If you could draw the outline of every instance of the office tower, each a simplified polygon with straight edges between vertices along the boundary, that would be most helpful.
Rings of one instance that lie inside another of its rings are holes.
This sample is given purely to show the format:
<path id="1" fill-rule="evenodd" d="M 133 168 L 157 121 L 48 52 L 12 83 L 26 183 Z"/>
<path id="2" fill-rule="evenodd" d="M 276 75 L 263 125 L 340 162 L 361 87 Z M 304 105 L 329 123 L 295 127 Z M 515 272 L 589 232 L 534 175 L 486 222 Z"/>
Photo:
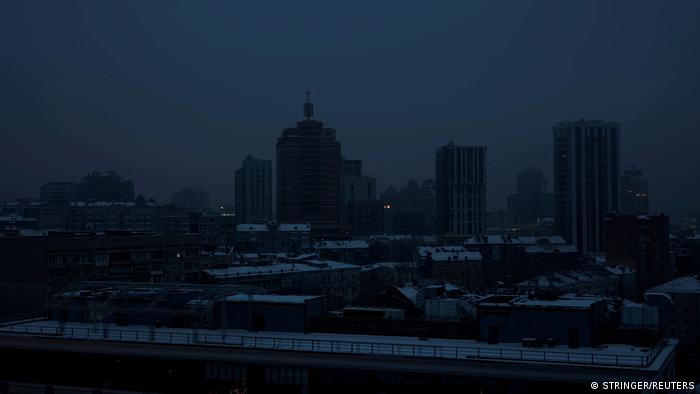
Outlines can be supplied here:
<path id="1" fill-rule="evenodd" d="M 672 275 L 669 246 L 669 217 L 664 214 L 645 215 L 612 213 L 607 216 L 605 221 L 607 238 L 607 242 L 605 250 L 607 265 L 623 265 L 636 270 L 638 294 L 640 296 L 647 290 L 654 286 L 667 281 L 671 279 Z"/>
<path id="2" fill-rule="evenodd" d="M 485 211 L 486 169 L 485 171 L 486 147 L 471 147 L 455 145 L 451 143 L 438 149 L 436 153 L 436 189 L 437 211 L 437 234 L 447 235 L 468 236 L 478 235 L 484 230 Z"/>
<path id="3" fill-rule="evenodd" d="M 580 120 L 571 122 L 561 122 L 553 128 L 554 146 L 555 231 L 577 247 L 581 252 L 599 252 L 605 247 L 604 222 L 605 215 L 619 209 L 620 183 L 620 127 L 619 123 Z"/>
<path id="4" fill-rule="evenodd" d="M 200 188 L 190 187 L 185 187 L 176 192 L 171 195 L 171 204 L 175 206 L 196 212 L 206 212 L 211 210 L 210 202 L 210 198 L 208 194 Z"/>
<path id="5" fill-rule="evenodd" d="M 40 192 L 40 200 L 44 202 L 65 202 L 78 201 L 78 184 L 71 182 L 49 182 L 41 185 Z"/>
<path id="6" fill-rule="evenodd" d="M 85 175 L 79 185 L 78 192 L 78 196 L 79 200 L 87 202 L 92 201 L 131 202 L 135 201 L 134 182 L 116 174 L 115 172 L 111 171 L 106 173 L 96 172 Z"/>
<path id="7" fill-rule="evenodd" d="M 353 201 L 364 200 L 376 200 L 376 178 L 362 174 L 362 160 L 347 160 L 343 159 L 343 168 L 341 180 L 341 204 L 344 206 Z"/>
<path id="8" fill-rule="evenodd" d="M 236 217 L 238 223 L 264 223 L 268 222 L 272 219 L 271 210 L 272 199 L 271 186 L 272 179 L 271 172 L 271 160 L 256 159 L 249 154 L 244 160 L 240 168 L 235 172 L 235 191 Z"/>
<path id="9" fill-rule="evenodd" d="M 508 208 L 511 213 L 516 224 L 528 224 L 537 223 L 539 219 L 553 216 L 552 198 L 551 194 L 547 193 L 547 181 L 540 169 L 529 168 L 522 171 L 517 174 L 516 182 L 517 192 L 508 196 Z"/>
<path id="10" fill-rule="evenodd" d="M 621 211 L 628 214 L 645 214 L 649 213 L 648 181 L 641 170 L 634 167 L 630 167 L 625 169 L 622 176 L 622 202 Z"/>
<path id="11" fill-rule="evenodd" d="M 277 154 L 276 166 L 277 170 L 277 220 L 281 223 L 311 223 L 313 234 L 323 236 L 337 236 L 340 232 L 341 200 L 341 174 L 342 170 L 341 145 L 336 139 L 336 129 L 324 127 L 324 123 L 313 119 L 313 105 L 310 100 L 310 92 L 307 92 L 307 100 L 304 106 L 304 119 L 296 123 L 296 127 L 284 129 L 282 134 L 278 139 L 276 150 Z"/>

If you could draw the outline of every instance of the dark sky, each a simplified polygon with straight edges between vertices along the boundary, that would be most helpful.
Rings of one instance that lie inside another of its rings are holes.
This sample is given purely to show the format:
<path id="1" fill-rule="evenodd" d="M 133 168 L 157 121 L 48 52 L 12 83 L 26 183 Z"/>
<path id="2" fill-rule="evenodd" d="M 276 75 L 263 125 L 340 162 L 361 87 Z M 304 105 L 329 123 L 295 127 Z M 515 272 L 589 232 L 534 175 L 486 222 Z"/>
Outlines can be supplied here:
<path id="1" fill-rule="evenodd" d="M 504 207 L 506 195 L 514 189 L 516 171 L 529 166 L 541 167 L 551 179 L 552 125 L 560 120 L 599 119 L 622 122 L 624 165 L 634 164 L 643 169 L 650 181 L 652 207 L 678 216 L 689 203 L 700 201 L 700 76 L 700 1 L 351 1 L 347 2 L 181 1 L 16 1 L 0 1 L 0 198 L 37 197 L 40 183 L 53 180 L 78 180 L 85 172 L 113 169 L 134 178 L 138 192 L 161 201 L 181 186 L 200 186 L 209 191 L 214 202 L 233 201 L 233 173 L 247 153 L 273 159 L 276 136 L 300 118 L 305 89 L 312 89 L 317 117 L 336 128 L 345 156 L 364 160 L 365 171 L 378 177 L 379 188 L 434 176 L 434 149 L 452 140 L 461 145 L 488 145 L 488 207 Z"/>

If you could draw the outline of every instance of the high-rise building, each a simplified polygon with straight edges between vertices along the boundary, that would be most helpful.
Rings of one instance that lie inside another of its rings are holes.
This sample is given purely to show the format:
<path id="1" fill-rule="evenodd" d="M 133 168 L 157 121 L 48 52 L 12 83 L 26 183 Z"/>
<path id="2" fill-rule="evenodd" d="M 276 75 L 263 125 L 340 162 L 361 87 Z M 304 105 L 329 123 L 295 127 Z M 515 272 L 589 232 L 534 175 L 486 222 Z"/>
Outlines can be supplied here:
<path id="1" fill-rule="evenodd" d="M 206 212 L 211 210 L 209 195 L 202 189 L 193 187 L 185 187 L 176 192 L 171 195 L 171 204 L 175 206 L 196 212 Z"/>
<path id="2" fill-rule="evenodd" d="M 622 176 L 622 202 L 621 211 L 628 214 L 645 214 L 649 213 L 649 206 L 648 183 L 646 178 L 643 174 L 642 170 L 634 167 L 630 167 L 625 169 Z"/>
<path id="3" fill-rule="evenodd" d="M 484 228 L 485 212 L 486 171 L 485 167 L 486 155 L 486 147 L 471 147 L 455 145 L 451 143 L 438 149 L 436 153 L 436 190 L 437 212 L 437 233 L 443 235 L 470 236 L 481 234 Z"/>
<path id="4" fill-rule="evenodd" d="M 304 119 L 296 123 L 296 127 L 284 129 L 277 143 L 276 177 L 277 185 L 277 220 L 281 223 L 308 223 L 312 225 L 312 232 L 316 235 L 331 237 L 340 235 L 341 199 L 341 174 L 342 170 L 341 145 L 336 139 L 336 129 L 325 127 L 324 123 L 313 119 L 313 105 L 310 100 L 310 92 L 307 92 L 307 100 L 304 106 Z"/>
<path id="5" fill-rule="evenodd" d="M 547 180 L 540 169 L 529 168 L 522 171 L 517 174 L 517 192 L 508 196 L 508 208 L 511 213 L 516 224 L 528 224 L 537 223 L 539 219 L 553 216 L 553 206 L 552 195 L 547 192 Z"/>
<path id="6" fill-rule="evenodd" d="M 236 215 L 238 223 L 264 223 L 268 222 L 272 219 L 271 210 L 272 197 L 271 188 L 272 177 L 271 174 L 271 160 L 256 159 L 249 154 L 235 174 L 235 185 Z"/>
<path id="7" fill-rule="evenodd" d="M 44 202 L 65 202 L 78 201 L 78 184 L 71 182 L 49 182 L 41 185 L 40 192 L 40 200 Z"/>
<path id="8" fill-rule="evenodd" d="M 86 202 L 93 201 L 120 202 L 133 202 L 135 199 L 134 182 L 119 175 L 112 171 L 106 173 L 96 172 L 85 175 L 79 185 L 78 194 L 79 200 Z"/>
<path id="9" fill-rule="evenodd" d="M 620 127 L 619 123 L 580 120 L 571 122 L 562 122 L 553 127 L 554 150 L 555 231 L 577 247 L 580 252 L 600 252 L 605 246 L 604 221 L 605 215 L 618 209 L 620 196 Z"/>
<path id="10" fill-rule="evenodd" d="M 377 196 L 376 189 L 376 180 L 374 177 L 363 175 L 362 170 L 362 160 L 347 160 L 343 159 L 343 168 L 341 180 L 341 186 L 342 190 L 341 197 L 341 202 L 343 207 L 352 201 L 363 200 L 376 200 Z"/>
<path id="11" fill-rule="evenodd" d="M 609 265 L 623 265 L 636 270 L 638 293 L 639 297 L 645 291 L 656 285 L 671 280 L 672 272 L 670 261 L 669 238 L 669 219 L 667 215 L 663 214 L 646 215 L 613 213 L 607 216 L 605 221 L 606 225 L 607 243 L 605 251 L 606 261 Z"/>

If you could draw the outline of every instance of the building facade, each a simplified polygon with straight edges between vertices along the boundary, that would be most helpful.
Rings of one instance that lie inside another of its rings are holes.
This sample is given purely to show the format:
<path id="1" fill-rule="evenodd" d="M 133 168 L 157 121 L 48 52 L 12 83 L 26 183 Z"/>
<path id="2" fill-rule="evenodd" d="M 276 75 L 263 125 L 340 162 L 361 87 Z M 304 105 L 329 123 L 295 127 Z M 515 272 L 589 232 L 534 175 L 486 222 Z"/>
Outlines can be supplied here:
<path id="1" fill-rule="evenodd" d="M 613 265 L 622 265 L 636 270 L 637 276 L 638 296 L 648 289 L 671 279 L 672 275 L 670 260 L 669 237 L 669 218 L 666 214 L 646 215 L 640 215 L 610 214 L 606 219 L 607 246 L 605 251 L 607 263 Z"/>
<path id="2" fill-rule="evenodd" d="M 630 214 L 648 214 L 650 209 L 649 204 L 648 182 L 642 171 L 634 167 L 630 167 L 624 170 L 622 177 L 622 204 L 620 208 L 622 212 Z"/>
<path id="3" fill-rule="evenodd" d="M 338 236 L 340 232 L 341 202 L 341 173 L 342 169 L 341 146 L 337 140 L 335 129 L 325 127 L 324 123 L 313 119 L 313 107 L 307 94 L 307 101 L 304 106 L 304 120 L 297 122 L 296 127 L 284 129 L 276 145 L 277 158 L 276 162 L 277 202 L 277 221 L 283 223 L 310 223 L 315 234 L 328 237 Z"/>
<path id="4" fill-rule="evenodd" d="M 574 244 L 581 252 L 598 252 L 603 250 L 605 242 L 604 227 L 605 215 L 618 209 L 620 196 L 620 127 L 619 123 L 580 120 L 572 122 L 561 122 L 553 128 L 554 144 L 554 161 L 555 231 Z"/>
<path id="5" fill-rule="evenodd" d="M 236 216 L 239 223 L 265 223 L 272 220 L 272 189 L 271 185 L 272 181 L 271 160 L 256 159 L 249 154 L 235 174 L 235 186 Z"/>
<path id="6" fill-rule="evenodd" d="M 486 147 L 471 147 L 455 145 L 451 143 L 438 149 L 436 155 L 437 232 L 442 235 L 467 236 L 472 236 L 481 234 L 484 228 L 485 214 L 486 171 L 485 167 L 486 155 Z"/>

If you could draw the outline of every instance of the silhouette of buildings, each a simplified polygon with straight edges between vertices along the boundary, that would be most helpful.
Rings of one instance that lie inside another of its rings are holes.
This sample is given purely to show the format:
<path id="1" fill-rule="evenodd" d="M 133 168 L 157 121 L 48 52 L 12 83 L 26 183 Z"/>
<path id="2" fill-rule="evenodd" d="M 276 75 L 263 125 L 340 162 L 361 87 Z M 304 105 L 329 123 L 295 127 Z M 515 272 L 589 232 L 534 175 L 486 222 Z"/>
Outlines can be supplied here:
<path id="1" fill-rule="evenodd" d="M 272 165 L 270 160 L 256 159 L 249 154 L 235 174 L 235 189 L 236 215 L 238 223 L 266 223 L 272 219 Z"/>
<path id="2" fill-rule="evenodd" d="M 553 216 L 553 195 L 547 192 L 547 181 L 540 169 L 529 168 L 521 171 L 517 175 L 517 192 L 508 196 L 508 209 L 512 213 L 515 224 L 529 224 L 536 223 L 541 219 Z"/>
<path id="3" fill-rule="evenodd" d="M 645 291 L 656 285 L 671 279 L 672 273 L 670 261 L 669 238 L 669 218 L 666 214 L 643 215 L 630 215 L 614 213 L 607 216 L 605 221 L 607 237 L 607 242 L 605 250 L 607 264 L 627 266 L 637 271 L 638 297 L 642 295 Z"/>
<path id="4" fill-rule="evenodd" d="M 436 155 L 436 175 L 437 231 L 439 235 L 462 236 L 472 236 L 482 234 L 485 225 L 486 173 L 485 164 L 487 147 L 471 147 L 455 145 L 451 143 L 438 149 Z"/>
<path id="5" fill-rule="evenodd" d="M 554 145 L 554 161 L 555 231 L 574 244 L 581 252 L 600 252 L 605 245 L 604 224 L 605 215 L 619 209 L 620 183 L 620 124 L 595 120 L 591 121 L 580 120 L 572 122 L 562 122 L 553 127 Z"/>
<path id="6" fill-rule="evenodd" d="M 648 183 L 646 178 L 641 170 L 634 167 L 630 167 L 624 170 L 622 177 L 622 204 L 620 208 L 622 212 L 630 214 L 645 214 L 649 213 L 649 206 Z"/>
<path id="7" fill-rule="evenodd" d="M 63 203 L 73 201 L 78 201 L 78 193 L 79 187 L 77 183 L 71 182 L 49 182 L 41 185 L 40 192 L 40 201 L 44 202 Z"/>
<path id="8" fill-rule="evenodd" d="M 119 175 L 112 171 L 105 173 L 95 172 L 85 175 L 79 185 L 78 194 L 78 200 L 87 202 L 90 201 L 108 201 L 131 202 L 135 201 L 134 182 Z"/>
<path id="9" fill-rule="evenodd" d="M 310 223 L 315 234 L 327 237 L 336 237 L 341 235 L 340 221 L 341 217 L 341 173 L 342 169 L 341 146 L 337 140 L 335 129 L 325 127 L 324 123 L 313 119 L 313 106 L 307 91 L 307 101 L 304 106 L 304 119 L 296 123 L 296 127 L 284 129 L 277 143 L 276 177 L 277 185 L 277 221 L 281 223 Z"/>
<path id="10" fill-rule="evenodd" d="M 209 195 L 206 192 L 199 188 L 189 187 L 185 187 L 171 195 L 171 204 L 175 206 L 196 212 L 207 212 L 211 210 Z"/>
<path id="11" fill-rule="evenodd" d="M 435 230 L 435 181 L 428 179 L 419 184 L 415 180 L 411 180 L 397 192 L 392 186 L 379 196 L 384 205 L 382 213 L 384 224 L 384 232 L 389 234 L 418 236 L 420 235 L 433 234 Z"/>

